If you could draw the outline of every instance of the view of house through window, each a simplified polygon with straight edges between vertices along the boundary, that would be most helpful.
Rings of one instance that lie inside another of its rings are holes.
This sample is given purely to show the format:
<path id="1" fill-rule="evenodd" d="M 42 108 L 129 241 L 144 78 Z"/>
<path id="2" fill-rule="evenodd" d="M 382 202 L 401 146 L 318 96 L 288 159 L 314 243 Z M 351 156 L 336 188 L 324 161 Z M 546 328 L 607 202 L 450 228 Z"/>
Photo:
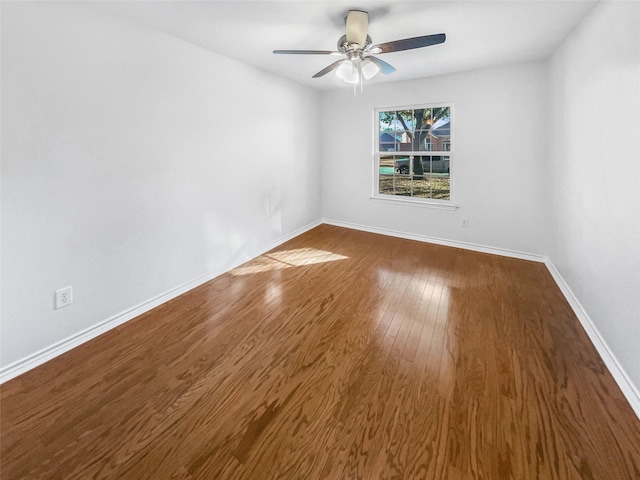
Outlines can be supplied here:
<path id="1" fill-rule="evenodd" d="M 422 106 L 408 109 L 384 110 L 377 110 L 377 143 L 376 147 L 377 195 L 402 196 L 422 199 L 451 201 L 451 162 L 452 152 L 451 129 L 451 106 Z"/>

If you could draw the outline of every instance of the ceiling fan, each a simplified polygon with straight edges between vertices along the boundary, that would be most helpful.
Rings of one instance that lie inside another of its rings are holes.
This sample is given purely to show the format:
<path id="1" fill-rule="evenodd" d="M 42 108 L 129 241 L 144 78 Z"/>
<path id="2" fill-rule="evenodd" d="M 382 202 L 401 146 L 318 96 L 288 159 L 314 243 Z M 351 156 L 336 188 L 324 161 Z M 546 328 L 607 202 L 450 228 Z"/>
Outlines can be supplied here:
<path id="1" fill-rule="evenodd" d="M 339 78 L 345 82 L 353 85 L 360 84 L 361 88 L 364 79 L 368 80 L 379 72 L 386 75 L 392 73 L 396 70 L 392 65 L 372 55 L 415 49 L 443 43 L 447 36 L 443 33 L 409 38 L 373 45 L 372 40 L 368 33 L 368 12 L 359 10 L 349 10 L 345 20 L 346 26 L 346 34 L 341 36 L 337 43 L 337 51 L 315 50 L 274 50 L 273 54 L 343 55 L 347 57 L 329 65 L 315 74 L 312 78 L 319 78 L 334 70 Z"/>

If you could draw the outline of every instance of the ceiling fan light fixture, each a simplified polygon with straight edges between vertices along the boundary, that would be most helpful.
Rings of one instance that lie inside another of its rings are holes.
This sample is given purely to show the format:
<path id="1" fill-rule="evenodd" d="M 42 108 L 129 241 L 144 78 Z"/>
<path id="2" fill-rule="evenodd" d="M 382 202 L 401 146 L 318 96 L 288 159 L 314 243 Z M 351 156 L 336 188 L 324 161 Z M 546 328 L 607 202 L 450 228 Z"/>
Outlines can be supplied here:
<path id="1" fill-rule="evenodd" d="M 341 64 L 336 71 L 336 76 L 342 80 L 346 83 L 351 84 L 357 84 L 360 80 L 359 72 L 357 67 L 352 60 L 344 60 Z"/>
<path id="2" fill-rule="evenodd" d="M 374 62 L 367 58 L 363 60 L 361 69 L 363 75 L 366 80 L 368 80 L 372 78 L 379 73 L 380 69 Z"/>

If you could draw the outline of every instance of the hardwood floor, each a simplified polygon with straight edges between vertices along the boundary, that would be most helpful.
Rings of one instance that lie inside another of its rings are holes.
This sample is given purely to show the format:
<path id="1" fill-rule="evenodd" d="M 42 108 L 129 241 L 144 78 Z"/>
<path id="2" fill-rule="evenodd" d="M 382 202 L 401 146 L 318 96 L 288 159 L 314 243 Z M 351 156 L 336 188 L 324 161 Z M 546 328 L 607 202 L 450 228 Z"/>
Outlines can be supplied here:
<path id="1" fill-rule="evenodd" d="M 1 386 L 1 479 L 309 479 L 636 479 L 640 478 L 640 423 L 602 362 L 544 265 L 322 225 L 282 246 Z"/>

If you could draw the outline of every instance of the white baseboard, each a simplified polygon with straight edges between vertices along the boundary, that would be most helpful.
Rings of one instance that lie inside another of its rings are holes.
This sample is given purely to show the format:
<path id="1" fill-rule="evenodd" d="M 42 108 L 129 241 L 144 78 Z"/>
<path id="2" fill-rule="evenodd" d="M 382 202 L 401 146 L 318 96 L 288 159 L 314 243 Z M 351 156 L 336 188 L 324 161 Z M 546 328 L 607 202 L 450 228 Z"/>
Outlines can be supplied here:
<path id="1" fill-rule="evenodd" d="M 547 256 L 533 254 L 512 250 L 493 247 L 465 242 L 444 239 L 416 234 L 411 234 L 394 230 L 367 226 L 328 219 L 324 219 L 323 223 L 341 227 L 359 230 L 367 232 L 390 236 L 429 243 L 480 252 L 538 262 L 545 263 L 547 259 Z"/>
<path id="2" fill-rule="evenodd" d="M 229 270 L 220 270 L 207 273 L 179 286 L 167 291 L 140 304 L 117 314 L 100 322 L 13 363 L 0 368 L 0 384 L 18 376 L 122 324 L 147 312 L 154 308 L 175 298 L 215 278 Z M 259 251 L 255 252 L 231 267 L 229 271 L 250 259 L 256 257 L 323 223 L 318 220 L 279 238 L 262 247 Z"/>
<path id="3" fill-rule="evenodd" d="M 577 298 L 549 258 L 545 263 L 550 273 L 565 297 L 606 366 L 639 419 L 640 419 L 640 392 L 626 373 L 589 316 Z"/>
<path id="4" fill-rule="evenodd" d="M 574 312 L 579 321 L 630 405 L 640 419 L 640 393 L 623 368 L 574 294 L 553 264 L 547 256 L 539 255 L 463 242 L 454 241 L 385 229 L 326 219 L 324 223 L 337 226 L 407 239 L 487 253 L 544 263 Z"/>

